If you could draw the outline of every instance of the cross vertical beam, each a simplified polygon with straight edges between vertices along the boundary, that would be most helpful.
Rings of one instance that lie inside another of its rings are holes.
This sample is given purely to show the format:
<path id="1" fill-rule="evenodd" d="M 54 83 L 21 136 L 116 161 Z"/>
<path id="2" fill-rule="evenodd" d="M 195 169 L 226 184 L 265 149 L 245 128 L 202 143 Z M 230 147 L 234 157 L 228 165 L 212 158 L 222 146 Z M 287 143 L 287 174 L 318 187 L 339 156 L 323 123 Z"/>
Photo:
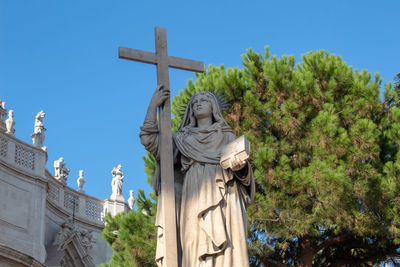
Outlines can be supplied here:
<path id="1" fill-rule="evenodd" d="M 175 200 L 173 166 L 172 134 L 171 131 L 171 108 L 170 99 L 169 97 L 159 109 L 160 127 L 160 157 L 161 179 L 161 193 L 160 195 L 163 206 L 163 216 L 162 220 L 164 223 L 164 239 L 165 237 L 163 267 L 178 267 L 178 249 L 176 219 L 176 212 L 170 211 L 176 211 Z M 155 64 L 157 67 L 157 83 L 169 88 L 169 67 L 185 70 L 199 72 L 204 72 L 204 64 L 198 61 L 168 56 L 167 47 L 166 28 L 155 27 L 155 34 L 156 52 L 154 53 L 123 47 L 119 47 L 119 58 L 142 62 L 143 63 Z"/>
<path id="2" fill-rule="evenodd" d="M 171 119 L 171 114 L 170 99 L 169 97 L 159 109 L 160 130 L 160 138 L 161 142 L 160 153 L 161 183 L 161 195 L 164 211 L 164 219 L 165 227 L 164 231 L 165 241 L 164 247 L 165 251 L 164 260 L 167 267 L 178 267 L 178 258 L 176 217 L 174 212 L 172 216 L 168 216 L 168 211 L 174 211 L 176 210 L 175 203 L 174 181 L 173 166 L 173 161 Z M 165 28 L 157 28 L 155 30 L 156 51 L 157 67 L 157 83 L 169 88 L 169 76 L 167 46 L 166 32 Z"/>

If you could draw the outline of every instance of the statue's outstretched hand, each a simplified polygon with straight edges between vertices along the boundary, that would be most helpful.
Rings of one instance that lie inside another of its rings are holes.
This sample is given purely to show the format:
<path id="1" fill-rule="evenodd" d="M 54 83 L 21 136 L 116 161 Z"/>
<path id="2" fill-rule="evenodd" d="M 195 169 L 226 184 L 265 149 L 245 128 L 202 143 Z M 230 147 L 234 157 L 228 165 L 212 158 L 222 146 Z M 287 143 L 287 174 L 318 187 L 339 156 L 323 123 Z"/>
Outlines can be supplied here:
<path id="1" fill-rule="evenodd" d="M 161 84 L 162 85 L 158 85 L 152 97 L 151 101 L 151 105 L 154 107 L 158 107 L 162 105 L 169 97 L 170 96 L 170 92 L 169 88 L 168 88 Z"/>

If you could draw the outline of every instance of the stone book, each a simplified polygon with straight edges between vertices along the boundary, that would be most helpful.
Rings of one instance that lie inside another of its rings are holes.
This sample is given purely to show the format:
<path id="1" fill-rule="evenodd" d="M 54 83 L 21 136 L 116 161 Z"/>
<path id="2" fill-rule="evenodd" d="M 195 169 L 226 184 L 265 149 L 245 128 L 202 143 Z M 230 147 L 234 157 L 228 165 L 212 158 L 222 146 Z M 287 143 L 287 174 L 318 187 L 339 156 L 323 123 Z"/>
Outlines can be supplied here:
<path id="1" fill-rule="evenodd" d="M 250 154 L 250 142 L 246 139 L 244 135 L 240 136 L 240 137 L 228 144 L 222 149 L 221 154 L 220 165 L 221 163 L 222 168 L 227 169 L 231 167 L 232 165 L 233 160 L 238 159 L 241 161 L 244 161 L 248 159 Z"/>

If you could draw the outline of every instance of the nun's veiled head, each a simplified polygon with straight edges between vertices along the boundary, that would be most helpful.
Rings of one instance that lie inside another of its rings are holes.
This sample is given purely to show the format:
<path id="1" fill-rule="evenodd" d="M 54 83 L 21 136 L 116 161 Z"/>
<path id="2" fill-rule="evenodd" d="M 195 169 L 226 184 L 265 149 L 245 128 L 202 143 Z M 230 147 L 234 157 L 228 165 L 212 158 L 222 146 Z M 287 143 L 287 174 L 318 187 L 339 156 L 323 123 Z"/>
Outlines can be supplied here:
<path id="1" fill-rule="evenodd" d="M 212 123 L 218 123 L 222 126 L 227 126 L 227 124 L 223 118 L 218 102 L 215 96 L 210 92 L 206 91 L 202 91 L 194 94 L 190 99 L 186 108 L 185 112 L 180 129 L 182 129 L 187 126 L 192 127 L 197 127 L 197 118 L 203 118 L 206 116 L 212 116 Z"/>

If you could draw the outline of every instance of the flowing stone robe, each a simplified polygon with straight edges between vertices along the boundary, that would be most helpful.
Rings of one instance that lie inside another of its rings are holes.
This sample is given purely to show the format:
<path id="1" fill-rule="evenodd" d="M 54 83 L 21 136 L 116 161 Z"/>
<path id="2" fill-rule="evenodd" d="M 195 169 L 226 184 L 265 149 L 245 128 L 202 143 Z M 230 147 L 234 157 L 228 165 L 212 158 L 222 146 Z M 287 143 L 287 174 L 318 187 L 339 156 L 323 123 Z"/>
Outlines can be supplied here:
<path id="1" fill-rule="evenodd" d="M 220 152 L 222 148 L 236 138 L 224 120 L 213 124 L 207 128 L 203 129 L 183 124 L 177 133 L 173 135 L 174 169 L 176 196 L 176 215 L 178 224 L 180 260 L 182 267 L 244 267 L 249 266 L 249 261 L 247 249 L 247 222 L 246 207 L 253 201 L 255 189 L 254 179 L 251 167 L 249 163 L 240 171 L 224 170 L 220 165 Z M 145 148 L 159 160 L 159 142 L 158 129 L 154 122 L 145 121 L 140 134 L 141 141 Z M 156 260 L 158 266 L 162 266 L 162 262 L 164 250 L 162 213 L 167 212 L 159 196 L 156 223 L 158 234 Z M 156 173 L 152 183 L 157 193 L 160 188 L 160 179 L 159 168 L 156 168 Z"/>

